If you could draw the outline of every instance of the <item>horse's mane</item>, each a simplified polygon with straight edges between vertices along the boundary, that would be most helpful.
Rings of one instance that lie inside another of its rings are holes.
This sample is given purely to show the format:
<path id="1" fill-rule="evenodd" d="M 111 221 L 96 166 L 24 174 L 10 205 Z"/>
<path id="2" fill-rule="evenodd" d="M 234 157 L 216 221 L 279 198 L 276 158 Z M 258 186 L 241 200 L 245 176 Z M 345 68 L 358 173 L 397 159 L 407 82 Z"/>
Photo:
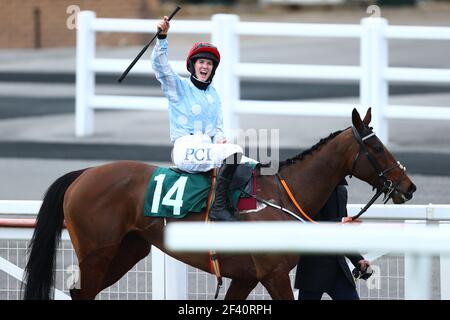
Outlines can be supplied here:
<path id="1" fill-rule="evenodd" d="M 321 146 L 327 143 L 327 142 L 335 137 L 344 131 L 345 130 L 340 130 L 330 134 L 327 138 L 323 138 L 317 143 L 310 148 L 293 157 L 280 162 L 279 167 L 280 170 L 282 167 L 290 165 L 294 163 L 299 160 L 299 161 L 303 160 L 306 156 L 311 154 L 315 151 Z"/>

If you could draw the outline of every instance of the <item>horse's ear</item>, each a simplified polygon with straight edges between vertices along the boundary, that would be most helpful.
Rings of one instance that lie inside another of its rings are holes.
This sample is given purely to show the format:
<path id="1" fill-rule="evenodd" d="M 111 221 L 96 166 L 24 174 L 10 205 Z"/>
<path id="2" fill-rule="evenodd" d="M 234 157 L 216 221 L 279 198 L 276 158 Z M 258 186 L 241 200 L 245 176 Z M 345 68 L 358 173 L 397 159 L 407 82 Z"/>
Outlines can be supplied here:
<path id="1" fill-rule="evenodd" d="M 360 132 L 361 132 L 364 127 L 364 126 L 359 113 L 355 107 L 352 112 L 352 122 L 354 127 Z"/>
<path id="2" fill-rule="evenodd" d="M 370 107 L 367 111 L 367 112 L 364 118 L 363 122 L 366 127 L 368 127 L 371 120 L 371 109 Z"/>

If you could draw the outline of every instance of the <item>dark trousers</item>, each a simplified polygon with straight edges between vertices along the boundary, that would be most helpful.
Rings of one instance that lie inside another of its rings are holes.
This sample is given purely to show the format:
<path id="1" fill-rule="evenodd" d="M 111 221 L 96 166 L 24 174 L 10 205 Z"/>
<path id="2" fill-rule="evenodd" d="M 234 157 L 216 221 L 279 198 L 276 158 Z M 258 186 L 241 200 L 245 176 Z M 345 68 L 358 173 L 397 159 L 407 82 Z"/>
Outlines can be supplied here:
<path id="1" fill-rule="evenodd" d="M 342 271 L 337 272 L 335 284 L 331 290 L 322 292 L 308 291 L 299 291 L 298 300 L 321 300 L 323 293 L 327 293 L 333 300 L 359 300 L 359 296 L 355 288 L 351 285 L 346 277 Z"/>

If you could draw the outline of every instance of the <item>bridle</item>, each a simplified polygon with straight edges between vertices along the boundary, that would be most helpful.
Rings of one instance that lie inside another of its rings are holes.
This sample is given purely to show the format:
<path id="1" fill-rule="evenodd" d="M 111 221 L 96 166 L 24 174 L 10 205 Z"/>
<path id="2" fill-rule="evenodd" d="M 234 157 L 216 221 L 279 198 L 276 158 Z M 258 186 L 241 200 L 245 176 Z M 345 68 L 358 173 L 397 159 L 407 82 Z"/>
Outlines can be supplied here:
<path id="1" fill-rule="evenodd" d="M 352 177 L 356 164 L 360 154 L 363 153 L 367 158 L 376 172 L 378 177 L 382 180 L 383 184 L 381 188 L 377 187 L 373 187 L 377 189 L 377 192 L 367 204 L 358 214 L 352 217 L 352 221 L 356 219 L 364 213 L 378 198 L 382 193 L 386 193 L 383 200 L 385 204 L 392 196 L 392 193 L 395 191 L 401 192 L 398 187 L 405 176 L 406 168 L 399 161 L 394 165 L 388 168 L 383 170 L 374 156 L 370 154 L 365 144 L 365 141 L 371 138 L 376 137 L 375 133 L 371 131 L 369 133 L 362 137 L 361 136 L 354 126 L 352 126 L 352 133 L 359 146 L 359 150 L 354 159 L 350 175 L 350 179 Z M 402 170 L 402 175 L 395 184 L 385 175 L 389 172 L 398 167 Z"/>

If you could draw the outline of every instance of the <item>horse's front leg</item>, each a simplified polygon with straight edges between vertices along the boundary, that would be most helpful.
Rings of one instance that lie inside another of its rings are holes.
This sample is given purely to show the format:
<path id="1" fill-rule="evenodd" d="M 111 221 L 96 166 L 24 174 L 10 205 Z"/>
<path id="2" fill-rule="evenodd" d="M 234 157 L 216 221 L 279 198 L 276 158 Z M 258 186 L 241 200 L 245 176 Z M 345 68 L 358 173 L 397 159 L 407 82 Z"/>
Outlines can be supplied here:
<path id="1" fill-rule="evenodd" d="M 254 279 L 233 279 L 226 294 L 225 299 L 226 300 L 245 300 L 253 289 L 255 288 L 258 283 L 258 280 Z"/>
<path id="2" fill-rule="evenodd" d="M 261 282 L 267 290 L 273 300 L 294 300 L 294 297 L 292 289 L 289 275 L 289 271 L 275 271 L 266 275 L 261 281 Z"/>

